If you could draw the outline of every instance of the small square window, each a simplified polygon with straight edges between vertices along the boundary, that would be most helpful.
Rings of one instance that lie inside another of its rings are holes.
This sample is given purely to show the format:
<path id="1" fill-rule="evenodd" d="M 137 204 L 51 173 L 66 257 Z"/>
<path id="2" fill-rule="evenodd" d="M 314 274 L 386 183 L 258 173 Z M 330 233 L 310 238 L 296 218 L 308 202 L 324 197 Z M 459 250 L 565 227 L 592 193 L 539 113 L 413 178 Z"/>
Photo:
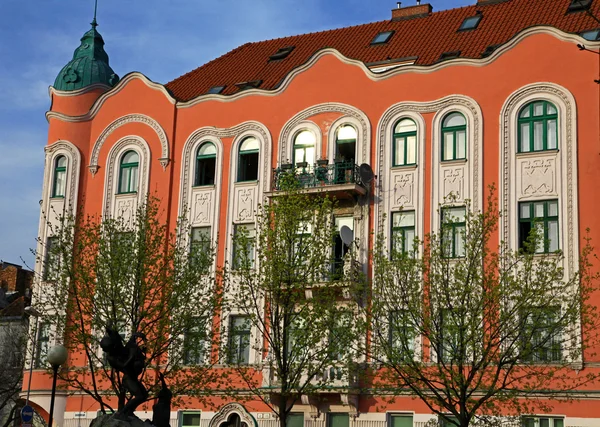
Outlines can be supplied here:
<path id="1" fill-rule="evenodd" d="M 449 52 L 445 52 L 440 55 L 439 61 L 447 60 L 449 59 L 453 59 L 459 57 L 461 53 L 461 51 L 453 51 Z"/>
<path id="2" fill-rule="evenodd" d="M 482 16 L 481 14 L 477 14 L 477 15 L 465 18 L 460 27 L 459 30 L 460 31 L 472 30 L 477 28 Z"/>
<path id="3" fill-rule="evenodd" d="M 200 427 L 201 417 L 201 411 L 182 411 L 180 414 L 180 427 Z"/>
<path id="4" fill-rule="evenodd" d="M 600 27 L 596 29 L 587 31 L 580 33 L 581 37 L 582 37 L 587 40 L 592 41 L 596 41 L 600 40 Z"/>
<path id="5" fill-rule="evenodd" d="M 385 32 L 381 32 L 375 36 L 376 37 L 372 40 L 371 45 L 383 44 L 388 42 L 393 34 L 394 34 L 394 31 L 387 31 Z"/>
<path id="6" fill-rule="evenodd" d="M 262 83 L 262 80 L 255 80 L 253 81 L 249 81 L 237 83 L 235 84 L 239 89 L 240 91 L 248 89 L 255 88 L 259 87 Z"/>
<path id="7" fill-rule="evenodd" d="M 269 57 L 270 60 L 280 60 L 286 58 L 295 48 L 295 46 L 290 46 L 279 49 L 275 54 L 274 54 Z"/>
<path id="8" fill-rule="evenodd" d="M 214 86 L 210 88 L 207 92 L 207 94 L 218 94 L 222 93 L 226 86 L 222 85 L 224 86 Z"/>

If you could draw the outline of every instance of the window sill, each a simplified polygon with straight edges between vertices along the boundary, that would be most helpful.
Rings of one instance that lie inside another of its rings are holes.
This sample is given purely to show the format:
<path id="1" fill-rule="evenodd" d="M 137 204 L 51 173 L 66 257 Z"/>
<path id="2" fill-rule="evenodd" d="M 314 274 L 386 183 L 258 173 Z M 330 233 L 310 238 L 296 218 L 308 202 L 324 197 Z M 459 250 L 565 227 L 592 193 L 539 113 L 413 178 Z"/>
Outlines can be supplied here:
<path id="1" fill-rule="evenodd" d="M 193 189 L 206 188 L 214 188 L 217 186 L 214 184 L 207 184 L 203 185 L 193 185 L 192 187 Z"/>
<path id="2" fill-rule="evenodd" d="M 51 196 L 50 199 L 63 200 L 65 199 L 65 196 Z"/>
<path id="3" fill-rule="evenodd" d="M 464 159 L 457 159 L 445 160 L 441 160 L 441 164 L 446 165 L 461 164 L 465 164 L 467 163 L 467 159 L 466 158 Z"/>
<path id="4" fill-rule="evenodd" d="M 260 181 L 258 180 L 249 180 L 247 181 L 237 181 L 233 184 L 235 185 L 238 186 L 251 186 L 255 185 Z"/>
<path id="5" fill-rule="evenodd" d="M 414 163 L 416 164 L 400 165 L 395 165 L 390 168 L 394 171 L 397 170 L 413 170 L 417 169 L 418 165 L 418 164 Z"/>
<path id="6" fill-rule="evenodd" d="M 116 193 L 116 195 L 117 197 L 122 196 L 127 196 L 136 195 L 137 193 L 137 191 L 134 191 L 130 192 L 122 192 Z"/>
<path id="7" fill-rule="evenodd" d="M 546 155 L 547 156 L 553 155 L 553 156 L 559 153 L 559 149 L 553 149 L 549 150 L 530 151 L 526 152 L 517 152 L 516 154 L 517 158 L 519 158 L 534 157 L 542 155 L 542 156 Z"/>

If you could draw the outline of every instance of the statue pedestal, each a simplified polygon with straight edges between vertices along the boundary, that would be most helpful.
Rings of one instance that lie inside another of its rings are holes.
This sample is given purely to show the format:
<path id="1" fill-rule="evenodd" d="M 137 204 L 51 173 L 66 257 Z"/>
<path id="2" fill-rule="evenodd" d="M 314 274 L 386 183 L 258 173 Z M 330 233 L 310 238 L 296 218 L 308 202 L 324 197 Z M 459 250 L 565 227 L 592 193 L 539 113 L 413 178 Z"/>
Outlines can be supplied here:
<path id="1" fill-rule="evenodd" d="M 101 414 L 91 422 L 90 427 L 155 427 L 149 420 L 143 421 L 137 417 L 133 416 L 127 417 L 127 420 L 125 420 L 115 417 L 114 414 Z"/>

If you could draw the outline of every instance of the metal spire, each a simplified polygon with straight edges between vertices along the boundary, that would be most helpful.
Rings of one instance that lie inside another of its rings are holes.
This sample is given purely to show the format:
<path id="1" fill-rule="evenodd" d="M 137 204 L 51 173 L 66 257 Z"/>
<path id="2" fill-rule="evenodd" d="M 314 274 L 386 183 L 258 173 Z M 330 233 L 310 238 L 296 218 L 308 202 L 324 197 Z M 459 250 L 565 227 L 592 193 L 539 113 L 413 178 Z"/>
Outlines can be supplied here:
<path id="1" fill-rule="evenodd" d="M 95 0 L 95 2 L 94 15 L 93 20 L 91 24 L 94 29 L 98 26 L 96 18 L 97 14 L 97 8 L 98 0 Z"/>

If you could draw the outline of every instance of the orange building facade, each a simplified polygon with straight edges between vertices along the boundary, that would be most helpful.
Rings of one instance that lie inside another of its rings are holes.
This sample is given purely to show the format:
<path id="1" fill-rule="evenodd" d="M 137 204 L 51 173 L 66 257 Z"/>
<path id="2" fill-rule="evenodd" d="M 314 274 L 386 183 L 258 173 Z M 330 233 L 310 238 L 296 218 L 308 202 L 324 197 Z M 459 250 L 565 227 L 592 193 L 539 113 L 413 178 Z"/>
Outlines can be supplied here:
<path id="1" fill-rule="evenodd" d="M 85 81 L 84 73 L 73 60 L 52 86 L 42 205 L 42 211 L 130 214 L 148 194 L 157 194 L 173 228 L 179 215 L 187 215 L 193 227 L 202 227 L 218 243 L 216 264 L 223 265 L 231 255 L 231 237 L 235 225 L 254 224 L 257 205 L 275 188 L 274 169 L 301 160 L 334 166 L 338 159 L 371 166 L 377 178 L 368 186 L 349 178 L 343 190 L 353 192 L 357 204 L 343 218 L 361 242 L 360 259 L 368 275 L 372 234 L 399 209 L 414 211 L 414 232 L 418 237 L 439 229 L 438 207 L 450 193 L 482 210 L 490 185 L 497 187 L 501 211 L 507 213 L 496 238 L 519 248 L 519 203 L 549 202 L 559 225 L 551 231 L 550 243 L 565 252 L 567 272 L 575 272 L 586 227 L 594 241 L 600 241 L 600 226 L 594 189 L 600 180 L 600 84 L 600 56 L 578 49 L 579 43 L 598 52 L 598 24 L 590 14 L 600 15 L 600 2 L 595 0 L 574 8 L 571 0 L 489 0 L 463 8 L 434 13 L 427 4 L 394 9 L 391 20 L 349 28 L 247 44 L 167 84 L 154 83 L 136 71 L 118 81 L 114 74 L 96 72 L 97 81 Z M 294 412 L 304 413 L 305 426 L 330 426 L 329 413 L 346 413 L 352 427 L 382 427 L 390 424 L 390 414 L 407 414 L 413 426 L 422 426 L 433 416 L 422 402 L 404 396 L 389 404 L 376 396 L 340 397 L 334 405 L 299 402 Z M 600 387 L 597 383 L 582 400 L 554 405 L 552 414 L 540 414 L 539 426 L 600 426 Z M 246 423 L 267 427 L 275 422 L 265 405 L 252 401 L 216 409 L 199 406 L 173 409 L 172 422 L 181 424 L 181 411 L 200 411 L 201 427 L 216 425 L 234 412 Z M 59 391 L 55 411 L 59 426 L 88 425 L 98 409 L 90 397 Z M 41 410 L 48 410 L 51 381 L 43 371 L 33 370 L 31 400 Z M 584 356 L 583 369 L 600 369 L 600 356 Z M 123 165 L 136 164 L 136 177 L 123 178 Z M 38 229 L 41 243 L 50 239 L 44 219 Z M 526 109 L 534 118 L 529 129 L 521 127 Z M 600 306 L 600 294 L 593 303 Z"/>

